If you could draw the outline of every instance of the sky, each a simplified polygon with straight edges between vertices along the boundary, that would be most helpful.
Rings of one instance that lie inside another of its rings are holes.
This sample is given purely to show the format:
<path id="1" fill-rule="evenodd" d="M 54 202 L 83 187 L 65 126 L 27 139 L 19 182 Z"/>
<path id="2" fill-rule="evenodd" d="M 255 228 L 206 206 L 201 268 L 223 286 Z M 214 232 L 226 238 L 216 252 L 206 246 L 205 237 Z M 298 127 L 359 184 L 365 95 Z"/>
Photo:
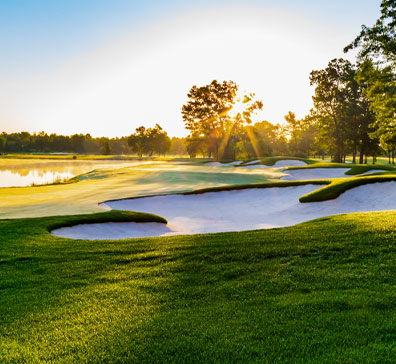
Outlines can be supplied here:
<path id="1" fill-rule="evenodd" d="M 163 0 L 130 1 L 122 0 L 0 0 L 0 131 L 13 132 L 22 131 L 55 133 L 68 135 L 78 133 L 112 137 L 130 135 L 140 124 L 149 127 L 158 123 L 172 136 L 187 136 L 181 116 L 181 107 L 187 100 L 187 93 L 193 85 L 202 86 L 214 80 L 234 80 L 242 91 L 254 92 L 264 105 L 257 119 L 279 124 L 290 109 L 300 118 L 304 117 L 312 107 L 313 88 L 309 84 L 309 74 L 312 70 L 324 68 L 331 59 L 341 57 L 354 60 L 354 53 L 344 54 L 342 50 L 359 32 L 362 24 L 372 25 L 379 16 L 381 0 L 277 0 L 246 0 L 242 1 L 204 0 L 199 1 Z"/>

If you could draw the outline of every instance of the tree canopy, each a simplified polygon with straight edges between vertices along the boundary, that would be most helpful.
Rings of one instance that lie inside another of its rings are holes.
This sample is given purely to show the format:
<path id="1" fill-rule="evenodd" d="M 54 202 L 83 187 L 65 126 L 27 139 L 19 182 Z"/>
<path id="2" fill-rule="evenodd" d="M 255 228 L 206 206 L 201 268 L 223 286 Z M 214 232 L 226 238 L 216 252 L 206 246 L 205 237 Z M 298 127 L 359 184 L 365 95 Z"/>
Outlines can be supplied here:
<path id="1" fill-rule="evenodd" d="M 169 151 L 171 145 L 171 141 L 166 132 L 162 128 L 158 123 L 152 128 L 147 128 L 147 129 L 143 126 L 136 128 L 135 133 L 130 135 L 127 139 L 127 143 L 133 152 L 138 154 L 140 157 L 144 154 L 151 156 L 155 153 L 160 154 L 164 154 Z"/>
<path id="2" fill-rule="evenodd" d="M 238 140 L 237 136 L 242 126 L 252 122 L 251 117 L 255 110 L 262 109 L 262 102 L 254 99 L 254 93 L 242 95 L 238 95 L 238 85 L 232 81 L 226 81 L 220 82 L 214 80 L 209 84 L 201 87 L 193 86 L 187 95 L 188 101 L 182 107 L 182 117 L 185 124 L 185 128 L 191 132 L 188 139 L 190 145 L 189 150 L 193 153 L 198 150 L 206 150 L 209 156 L 214 155 L 216 159 L 229 158 L 235 157 L 235 146 Z"/>
<path id="3" fill-rule="evenodd" d="M 381 9 L 381 14 L 375 24 L 371 27 L 362 24 L 362 29 L 359 35 L 349 45 L 344 48 L 344 51 L 347 52 L 352 49 L 357 48 L 361 49 L 359 55 L 361 59 L 365 59 L 368 56 L 384 58 L 388 61 L 395 62 L 396 60 L 396 0 L 382 0 L 380 7 Z"/>

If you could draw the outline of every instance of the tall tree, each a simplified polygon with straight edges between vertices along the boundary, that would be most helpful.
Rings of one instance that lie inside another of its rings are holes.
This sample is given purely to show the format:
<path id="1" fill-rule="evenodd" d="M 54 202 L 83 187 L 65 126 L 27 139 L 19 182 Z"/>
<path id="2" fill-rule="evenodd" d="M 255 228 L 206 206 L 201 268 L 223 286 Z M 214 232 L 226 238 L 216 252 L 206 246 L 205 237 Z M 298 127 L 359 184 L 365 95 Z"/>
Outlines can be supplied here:
<path id="1" fill-rule="evenodd" d="M 209 155 L 213 152 L 217 158 L 221 141 L 224 136 L 226 125 L 230 123 L 230 119 L 228 113 L 232 106 L 238 87 L 233 81 L 224 81 L 221 83 L 214 79 L 210 84 L 201 87 L 193 86 L 187 95 L 188 99 L 187 103 L 182 106 L 182 117 L 185 124 L 185 128 L 190 131 L 190 135 L 193 140 L 199 138 L 204 140 L 208 147 Z"/>
<path id="2" fill-rule="evenodd" d="M 354 72 L 352 64 L 348 61 L 343 59 L 332 59 L 325 69 L 311 72 L 310 77 L 310 82 L 311 86 L 316 86 L 313 101 L 315 109 L 314 113 L 322 128 L 326 130 L 328 136 L 334 140 L 335 148 L 334 160 L 337 162 L 342 162 L 344 153 L 344 145 L 346 138 L 345 131 L 346 109 L 346 102 L 348 94 L 350 90 L 349 85 L 354 78 Z"/>
<path id="3" fill-rule="evenodd" d="M 170 146 L 170 139 L 167 134 L 158 123 L 152 128 L 147 128 L 147 129 L 143 126 L 136 128 L 135 133 L 131 135 L 127 138 L 127 142 L 133 153 L 137 153 L 140 158 L 144 154 L 151 156 L 155 153 L 160 154 L 165 154 L 169 150 Z"/>
<path id="4" fill-rule="evenodd" d="M 130 135 L 127 139 L 128 146 L 130 147 L 132 152 L 138 154 L 139 157 L 143 157 L 142 156 L 145 150 L 146 136 L 146 128 L 143 126 L 141 126 L 135 129 L 135 133 Z"/>
<path id="5" fill-rule="evenodd" d="M 389 157 L 392 155 L 392 160 L 394 161 L 396 142 L 396 76 L 393 72 L 391 66 L 383 67 L 376 66 L 371 60 L 366 60 L 361 64 L 357 75 L 357 79 L 360 84 L 364 85 L 364 93 L 370 101 L 370 109 L 375 116 L 372 126 L 371 135 L 379 140 L 383 148 L 388 151 Z"/>
<path id="6" fill-rule="evenodd" d="M 193 86 L 188 94 L 188 100 L 186 104 L 182 106 L 182 116 L 186 129 L 190 131 L 190 135 L 188 139 L 192 141 L 197 145 L 197 141 L 201 140 L 206 146 L 209 156 L 213 153 L 216 159 L 221 159 L 224 155 L 228 155 L 226 151 L 229 145 L 235 144 L 236 137 L 242 124 L 251 124 L 251 116 L 254 111 L 262 108 L 262 101 L 254 101 L 254 94 L 244 95 L 241 100 L 237 95 L 238 87 L 233 81 L 226 81 L 220 82 L 213 80 L 210 84 L 201 87 Z"/>

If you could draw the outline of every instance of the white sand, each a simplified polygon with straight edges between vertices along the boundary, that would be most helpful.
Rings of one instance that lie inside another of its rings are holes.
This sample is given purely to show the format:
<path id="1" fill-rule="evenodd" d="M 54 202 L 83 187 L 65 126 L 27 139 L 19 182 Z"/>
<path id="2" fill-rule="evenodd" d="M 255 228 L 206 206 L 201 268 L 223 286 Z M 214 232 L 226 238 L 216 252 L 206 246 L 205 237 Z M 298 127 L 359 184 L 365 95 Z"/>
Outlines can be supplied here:
<path id="1" fill-rule="evenodd" d="M 77 239 L 94 240 L 98 239 L 102 240 L 111 239 L 122 239 L 130 237 L 137 238 L 144 237 L 161 236 L 172 232 L 168 225 L 161 223 L 135 223 L 131 222 L 129 223 L 107 223 L 85 224 L 76 225 L 72 227 L 60 228 L 52 231 L 51 233 L 56 236 Z"/>
<path id="2" fill-rule="evenodd" d="M 217 192 L 195 195 L 175 195 L 161 196 L 115 201 L 106 203 L 113 209 L 137 211 L 153 213 L 165 217 L 168 221 L 167 228 L 164 224 L 162 229 L 156 224 L 120 224 L 110 223 L 90 225 L 79 225 L 69 228 L 59 229 L 53 232 L 58 236 L 74 238 L 107 239 L 111 237 L 115 239 L 139 237 L 144 236 L 160 236 L 180 234 L 191 234 L 249 230 L 288 226 L 321 217 L 343 213 L 388 210 L 396 208 L 396 182 L 385 182 L 360 186 L 346 192 L 334 200 L 312 203 L 299 203 L 298 199 L 303 195 L 315 190 L 318 186 L 310 185 L 293 187 L 252 189 Z"/>
<path id="3" fill-rule="evenodd" d="M 255 160 L 248 162 L 243 165 L 248 165 L 258 163 L 262 161 L 259 160 Z"/>
<path id="4" fill-rule="evenodd" d="M 243 161 L 235 161 L 228 163 L 214 162 L 210 162 L 203 164 L 206 166 L 210 166 L 223 167 L 239 165 Z"/>
<path id="5" fill-rule="evenodd" d="M 361 173 L 361 175 L 374 173 L 385 172 L 385 170 L 374 169 Z"/>
<path id="6" fill-rule="evenodd" d="M 323 179 L 336 178 L 347 177 L 344 173 L 350 169 L 348 168 L 306 168 L 308 169 L 303 169 L 287 170 L 283 172 L 289 174 L 279 179 L 287 181 L 306 180 Z"/>
<path id="7" fill-rule="evenodd" d="M 253 161 L 247 164 L 241 166 L 241 167 L 249 169 L 262 169 L 279 168 L 283 168 L 295 166 L 297 167 L 300 166 L 305 166 L 306 164 L 305 162 L 297 160 L 281 160 L 276 162 L 273 166 L 269 166 L 260 164 L 254 165 L 250 165 L 254 162 L 261 162 L 259 161 Z"/>
<path id="8" fill-rule="evenodd" d="M 280 160 L 279 162 L 278 160 L 272 168 L 289 167 L 305 166 L 306 164 L 305 162 L 297 160 Z"/>

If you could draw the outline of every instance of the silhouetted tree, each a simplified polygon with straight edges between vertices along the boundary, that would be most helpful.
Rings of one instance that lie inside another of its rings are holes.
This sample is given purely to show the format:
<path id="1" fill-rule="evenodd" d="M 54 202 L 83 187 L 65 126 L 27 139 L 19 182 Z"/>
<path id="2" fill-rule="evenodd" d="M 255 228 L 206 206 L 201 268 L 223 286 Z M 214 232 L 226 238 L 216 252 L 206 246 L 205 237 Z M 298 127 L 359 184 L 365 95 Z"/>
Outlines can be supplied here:
<path id="1" fill-rule="evenodd" d="M 188 100 L 186 104 L 182 106 L 182 116 L 186 129 L 190 131 L 190 137 L 187 139 L 197 145 L 197 140 L 200 139 L 206 146 L 209 156 L 213 153 L 216 159 L 220 159 L 225 155 L 235 154 L 226 148 L 230 145 L 236 145 L 238 131 L 242 125 L 251 123 L 251 114 L 257 109 L 262 109 L 262 101 L 254 101 L 254 94 L 244 95 L 243 100 L 239 100 L 237 96 L 238 86 L 232 81 L 224 81 L 221 83 L 214 79 L 210 84 L 201 87 L 193 86 L 188 94 Z M 236 103 L 245 104 L 243 110 L 235 110 Z M 231 116 L 230 111 L 234 108 L 235 113 Z"/>

